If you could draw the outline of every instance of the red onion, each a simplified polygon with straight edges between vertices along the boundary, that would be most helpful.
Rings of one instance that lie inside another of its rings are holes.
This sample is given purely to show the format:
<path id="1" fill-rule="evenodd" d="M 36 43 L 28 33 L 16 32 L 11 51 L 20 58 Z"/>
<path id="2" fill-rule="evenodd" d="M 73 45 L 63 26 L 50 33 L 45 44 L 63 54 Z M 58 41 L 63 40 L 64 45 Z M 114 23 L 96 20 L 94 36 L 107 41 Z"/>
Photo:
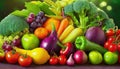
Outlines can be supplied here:
<path id="1" fill-rule="evenodd" d="M 82 50 L 78 50 L 74 53 L 73 57 L 76 63 L 78 64 L 82 64 L 87 62 L 87 57 L 86 53 Z"/>

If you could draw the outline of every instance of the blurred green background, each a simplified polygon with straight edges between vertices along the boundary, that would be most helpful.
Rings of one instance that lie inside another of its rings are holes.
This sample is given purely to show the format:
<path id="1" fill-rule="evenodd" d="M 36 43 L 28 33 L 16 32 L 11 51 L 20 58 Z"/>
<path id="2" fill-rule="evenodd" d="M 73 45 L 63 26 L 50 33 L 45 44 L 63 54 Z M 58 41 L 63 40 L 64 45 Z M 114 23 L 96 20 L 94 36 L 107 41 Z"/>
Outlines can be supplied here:
<path id="1" fill-rule="evenodd" d="M 120 27 L 120 25 L 119 25 L 120 21 L 120 8 L 119 10 L 120 4 L 119 5 L 120 1 L 120 0 L 88 0 L 94 2 L 98 7 L 102 9 L 108 14 L 110 18 L 113 18 L 116 25 L 119 26 L 119 29 Z M 31 0 L 0 0 L 0 21 L 2 19 L 10 13 L 15 10 L 18 9 L 20 10 L 24 8 L 24 2 L 27 1 L 33 1 Z"/>

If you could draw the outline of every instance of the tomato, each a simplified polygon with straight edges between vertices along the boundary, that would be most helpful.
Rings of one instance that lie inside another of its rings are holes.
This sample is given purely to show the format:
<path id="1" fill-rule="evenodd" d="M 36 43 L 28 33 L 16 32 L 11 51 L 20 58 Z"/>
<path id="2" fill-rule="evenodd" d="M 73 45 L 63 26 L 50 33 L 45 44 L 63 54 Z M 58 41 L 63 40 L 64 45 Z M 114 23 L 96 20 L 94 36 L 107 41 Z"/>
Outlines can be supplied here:
<path id="1" fill-rule="evenodd" d="M 22 55 L 18 58 L 18 62 L 21 66 L 26 67 L 31 65 L 32 63 L 32 58 L 30 56 L 26 55 Z"/>
<path id="2" fill-rule="evenodd" d="M 8 51 L 5 56 L 6 60 L 8 63 L 13 63 L 11 64 L 17 63 L 18 59 L 20 54 L 12 50 L 10 51 Z"/>
<path id="3" fill-rule="evenodd" d="M 112 43 L 108 46 L 108 50 L 112 52 L 118 51 L 117 50 L 117 45 Z"/>
<path id="4" fill-rule="evenodd" d="M 54 56 L 50 58 L 49 63 L 49 64 L 54 65 L 58 64 L 58 58 Z"/>
<path id="5" fill-rule="evenodd" d="M 111 43 L 115 41 L 115 38 L 113 37 L 109 37 L 107 41 Z"/>
<path id="6" fill-rule="evenodd" d="M 66 64 L 67 59 L 65 55 L 61 55 L 57 58 L 59 59 L 59 64 L 63 65 Z"/>
<path id="7" fill-rule="evenodd" d="M 111 43 L 112 42 L 107 42 L 109 41 L 105 42 L 104 47 L 104 48 L 108 49 L 108 48 Z"/>
<path id="8" fill-rule="evenodd" d="M 109 38 L 109 36 L 113 36 L 115 32 L 114 33 L 114 29 L 110 29 L 108 30 L 107 30 L 106 34 Z"/>
<path id="9" fill-rule="evenodd" d="M 119 53 L 120 51 L 120 43 L 118 43 L 118 47 L 117 45 L 118 48 Z"/>
<path id="10" fill-rule="evenodd" d="M 120 36 L 120 30 L 119 28 L 116 32 L 117 37 L 119 34 Z"/>

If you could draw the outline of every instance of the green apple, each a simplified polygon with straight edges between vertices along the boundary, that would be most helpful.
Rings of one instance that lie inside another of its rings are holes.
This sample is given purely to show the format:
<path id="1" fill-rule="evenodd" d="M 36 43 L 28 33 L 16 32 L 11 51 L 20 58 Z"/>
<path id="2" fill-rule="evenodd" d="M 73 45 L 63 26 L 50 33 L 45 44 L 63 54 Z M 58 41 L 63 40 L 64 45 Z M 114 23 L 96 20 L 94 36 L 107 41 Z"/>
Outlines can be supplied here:
<path id="1" fill-rule="evenodd" d="M 114 52 L 109 52 L 109 51 L 105 53 L 104 56 L 104 60 L 106 64 L 113 64 L 117 63 L 118 59 L 118 54 Z"/>
<path id="2" fill-rule="evenodd" d="M 0 50 L 0 62 L 4 61 L 5 57 L 5 52 L 2 50 Z"/>
<path id="3" fill-rule="evenodd" d="M 39 46 L 39 41 L 38 37 L 37 37 L 33 34 L 24 34 L 21 40 L 23 48 L 27 50 L 30 50 L 35 48 Z"/>
<path id="4" fill-rule="evenodd" d="M 93 64 L 99 64 L 103 61 L 102 54 L 97 51 L 91 51 L 89 54 L 89 59 L 92 65 Z"/>

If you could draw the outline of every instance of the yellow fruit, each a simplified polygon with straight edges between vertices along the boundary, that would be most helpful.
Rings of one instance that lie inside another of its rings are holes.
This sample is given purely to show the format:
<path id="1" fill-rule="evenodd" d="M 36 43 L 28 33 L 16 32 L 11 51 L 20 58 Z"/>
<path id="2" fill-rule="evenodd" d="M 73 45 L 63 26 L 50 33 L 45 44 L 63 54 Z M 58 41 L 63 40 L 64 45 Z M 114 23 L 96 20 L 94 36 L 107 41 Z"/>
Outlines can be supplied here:
<path id="1" fill-rule="evenodd" d="M 26 50 L 15 47 L 14 48 L 16 51 L 17 52 L 21 54 L 26 54 L 32 57 L 34 63 L 37 64 L 45 64 L 50 58 L 50 56 L 47 51 L 43 48 L 36 48 L 32 50 Z"/>

